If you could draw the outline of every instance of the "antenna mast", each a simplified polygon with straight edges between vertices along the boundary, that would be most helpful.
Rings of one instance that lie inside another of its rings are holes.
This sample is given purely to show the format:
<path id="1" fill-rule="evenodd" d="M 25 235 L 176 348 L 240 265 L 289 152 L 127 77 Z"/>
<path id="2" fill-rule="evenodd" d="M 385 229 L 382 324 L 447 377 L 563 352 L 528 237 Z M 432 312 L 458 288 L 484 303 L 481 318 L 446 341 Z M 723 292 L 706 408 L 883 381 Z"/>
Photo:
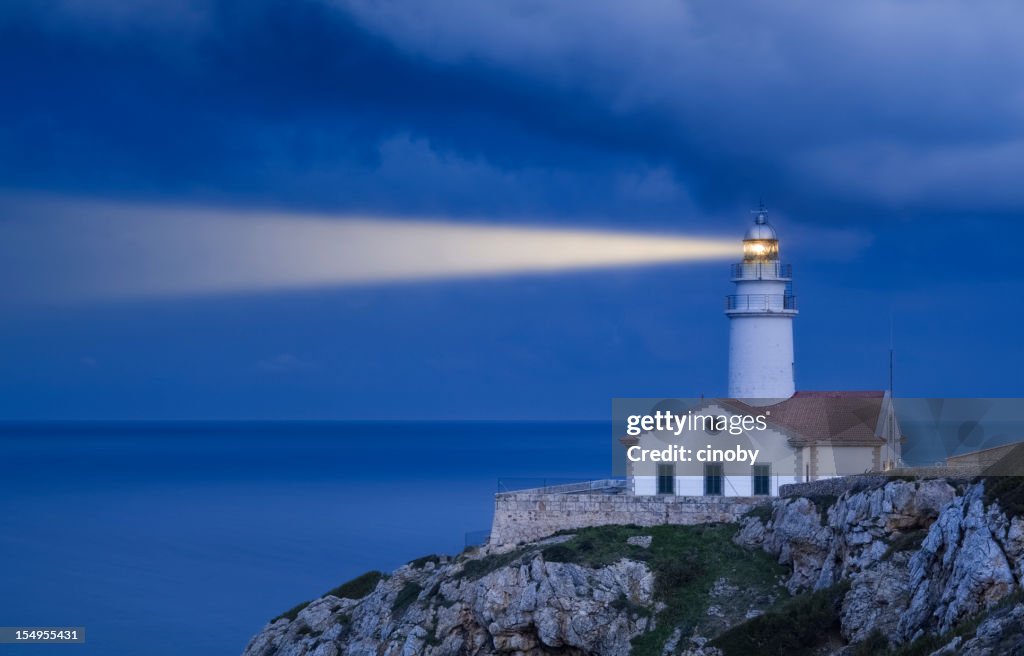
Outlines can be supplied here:
<path id="1" fill-rule="evenodd" d="M 887 445 L 888 457 L 888 468 L 892 469 L 899 466 L 897 455 L 897 441 L 894 402 L 894 318 L 892 309 L 890 306 L 890 328 L 889 361 L 889 388 L 888 427 Z"/>
<path id="2" fill-rule="evenodd" d="M 894 389 L 893 383 L 894 373 L 894 320 L 892 310 L 890 308 L 890 333 L 889 356 L 889 387 L 890 397 L 892 397 Z"/>
<path id="3" fill-rule="evenodd" d="M 762 224 L 766 223 L 766 216 L 768 211 L 763 202 L 763 200 L 759 200 L 759 206 L 757 210 L 751 210 L 751 214 L 756 215 L 756 224 Z"/>

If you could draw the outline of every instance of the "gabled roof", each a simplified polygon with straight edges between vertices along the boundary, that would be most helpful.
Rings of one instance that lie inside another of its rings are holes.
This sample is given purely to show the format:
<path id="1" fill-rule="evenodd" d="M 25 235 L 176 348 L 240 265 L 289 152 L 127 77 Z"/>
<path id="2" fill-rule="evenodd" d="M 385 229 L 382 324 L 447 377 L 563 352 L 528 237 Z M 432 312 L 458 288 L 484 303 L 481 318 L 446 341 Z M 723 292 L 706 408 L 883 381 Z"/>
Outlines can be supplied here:
<path id="1" fill-rule="evenodd" d="M 766 406 L 752 406 L 735 399 L 719 399 L 723 404 L 742 414 L 766 415 L 766 423 L 786 433 L 794 445 L 800 445 L 823 442 L 841 445 L 875 445 L 885 441 L 876 433 L 885 398 L 885 391 L 805 391 L 796 393 L 790 398 L 775 404 Z"/>
<path id="2" fill-rule="evenodd" d="M 842 446 L 876 446 L 885 443 L 885 438 L 878 434 L 879 422 L 886 399 L 886 391 L 798 391 L 791 397 L 775 404 L 764 406 L 753 406 L 737 399 L 719 398 L 703 399 L 698 407 L 705 408 L 712 404 L 717 404 L 734 413 L 755 416 L 764 414 L 767 425 L 785 434 L 792 445 L 797 446 L 820 443 Z M 628 447 L 640 442 L 637 436 L 621 436 L 618 441 Z"/>

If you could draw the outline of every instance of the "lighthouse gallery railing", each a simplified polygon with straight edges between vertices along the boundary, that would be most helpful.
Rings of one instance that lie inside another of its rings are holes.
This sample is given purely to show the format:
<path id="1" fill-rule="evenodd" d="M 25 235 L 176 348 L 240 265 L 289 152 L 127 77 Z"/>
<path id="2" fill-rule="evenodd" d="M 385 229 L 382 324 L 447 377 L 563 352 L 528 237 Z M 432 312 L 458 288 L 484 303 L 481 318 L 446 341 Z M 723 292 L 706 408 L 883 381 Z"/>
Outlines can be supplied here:
<path id="1" fill-rule="evenodd" d="M 747 294 L 745 295 L 730 295 L 726 297 L 726 310 L 777 311 L 796 310 L 796 297 L 792 295 L 774 294 Z"/>

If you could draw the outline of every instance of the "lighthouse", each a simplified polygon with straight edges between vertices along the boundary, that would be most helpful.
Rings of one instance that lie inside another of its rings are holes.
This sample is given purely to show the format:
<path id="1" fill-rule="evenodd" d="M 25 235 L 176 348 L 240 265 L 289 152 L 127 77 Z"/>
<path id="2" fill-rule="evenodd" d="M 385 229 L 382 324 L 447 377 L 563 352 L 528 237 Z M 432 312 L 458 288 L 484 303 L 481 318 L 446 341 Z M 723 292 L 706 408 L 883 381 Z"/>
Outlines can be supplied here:
<path id="1" fill-rule="evenodd" d="M 763 204 L 755 213 L 754 224 L 749 228 L 743 241 L 743 260 L 731 266 L 731 278 L 735 286 L 734 294 L 727 296 L 725 313 L 730 322 L 728 397 L 744 400 L 753 405 L 767 405 L 793 396 L 795 389 L 793 331 L 793 320 L 797 313 L 795 297 L 792 292 L 792 267 L 779 262 L 779 243 L 775 230 L 767 221 L 767 212 Z"/>
<path id="2" fill-rule="evenodd" d="M 797 314 L 791 267 L 780 263 L 779 239 L 762 204 L 742 240 L 743 260 L 730 267 L 734 293 L 726 297 L 725 311 L 730 327 L 728 397 L 694 400 L 664 399 L 652 405 L 649 399 L 634 399 L 638 405 L 613 405 L 613 414 L 621 419 L 621 425 L 635 428 L 620 438 L 628 488 L 634 495 L 737 496 L 777 495 L 787 485 L 901 467 L 903 438 L 890 391 L 795 391 L 793 321 Z M 726 455 L 702 459 L 699 450 L 704 444 L 712 451 L 712 440 L 735 421 L 744 422 L 760 418 L 764 424 L 737 434 L 730 432 L 752 454 L 748 461 Z M 658 428 L 658 417 L 666 414 L 728 418 L 728 424 L 680 426 L 675 430 Z M 670 448 L 675 438 L 679 445 L 696 445 L 693 458 L 674 458 Z M 654 420 L 650 431 L 635 422 Z M 646 459 L 645 453 L 667 454 Z"/>

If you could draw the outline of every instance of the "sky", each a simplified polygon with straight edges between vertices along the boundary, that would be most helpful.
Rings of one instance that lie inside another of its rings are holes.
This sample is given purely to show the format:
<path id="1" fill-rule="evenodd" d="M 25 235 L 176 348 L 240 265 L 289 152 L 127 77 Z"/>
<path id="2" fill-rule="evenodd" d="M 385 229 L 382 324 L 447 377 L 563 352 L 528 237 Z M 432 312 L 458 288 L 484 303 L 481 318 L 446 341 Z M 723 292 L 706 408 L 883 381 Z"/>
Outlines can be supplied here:
<path id="1" fill-rule="evenodd" d="M 721 396 L 726 387 L 728 257 L 446 277 L 297 278 L 297 263 L 323 262 L 334 239 L 350 263 L 352 221 L 389 235 L 394 226 L 441 225 L 446 230 L 520 230 L 552 252 L 580 234 L 654 240 L 735 240 L 736 256 L 753 207 L 763 200 L 780 235 L 782 258 L 793 265 L 800 314 L 795 323 L 797 389 L 883 389 L 888 383 L 888 349 L 895 346 L 895 393 L 904 396 L 1024 396 L 1020 246 L 1024 159 L 1024 42 L 1018 37 L 1024 9 L 1012 2 L 649 2 L 247 0 L 224 1 L 11 0 L 0 5 L 0 196 L 0 419 L 602 419 L 616 396 Z M 389 270 L 405 263 L 409 248 L 363 252 L 364 260 Z M 202 286 L 238 266 L 245 280 Z M 108 294 L 112 280 L 138 293 Z M 491 251 L 459 246 L 484 261 Z"/>

